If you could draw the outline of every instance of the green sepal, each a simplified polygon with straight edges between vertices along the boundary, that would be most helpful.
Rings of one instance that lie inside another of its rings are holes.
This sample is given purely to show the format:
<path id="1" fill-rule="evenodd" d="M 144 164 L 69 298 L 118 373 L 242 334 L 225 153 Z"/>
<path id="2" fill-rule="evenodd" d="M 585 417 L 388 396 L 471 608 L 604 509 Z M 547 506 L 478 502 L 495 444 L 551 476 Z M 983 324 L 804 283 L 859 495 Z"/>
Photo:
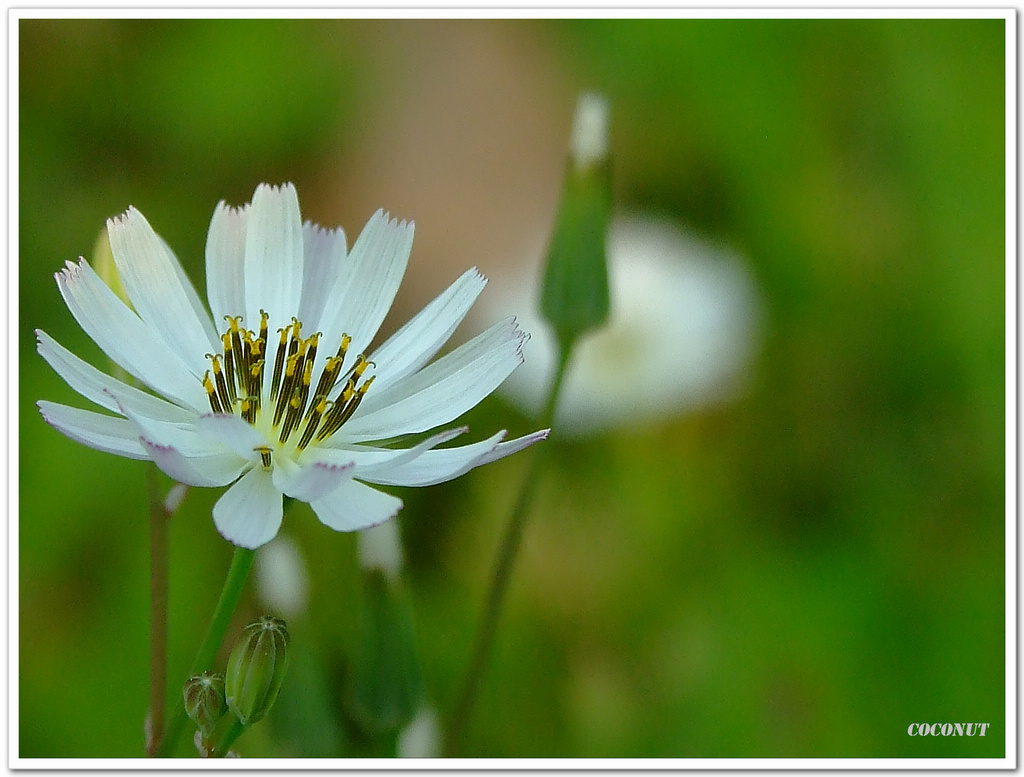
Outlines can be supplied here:
<path id="1" fill-rule="evenodd" d="M 607 230 L 612 210 L 612 192 L 610 162 L 606 159 L 580 169 L 571 161 L 568 167 L 559 210 L 548 254 L 541 295 L 541 313 L 552 326 L 564 350 L 582 334 L 601 325 L 607 320 L 610 307 L 606 249 Z"/>

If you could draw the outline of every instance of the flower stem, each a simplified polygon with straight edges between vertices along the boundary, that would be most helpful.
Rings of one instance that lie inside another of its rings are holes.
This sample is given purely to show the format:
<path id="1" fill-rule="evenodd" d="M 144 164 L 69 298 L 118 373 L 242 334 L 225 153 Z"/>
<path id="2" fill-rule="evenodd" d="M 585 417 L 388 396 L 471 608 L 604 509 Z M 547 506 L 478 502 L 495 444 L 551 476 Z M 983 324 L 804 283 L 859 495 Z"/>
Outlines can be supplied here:
<path id="1" fill-rule="evenodd" d="M 208 756 L 214 758 L 221 758 L 226 757 L 231 747 L 238 738 L 243 732 L 245 728 L 241 722 L 233 713 L 229 713 L 230 723 L 217 742 Z"/>
<path id="2" fill-rule="evenodd" d="M 509 519 L 499 553 L 472 659 L 445 744 L 447 757 L 455 757 L 460 747 L 476 699 L 478 688 L 490 651 L 524 529 L 548 446 L 542 446 L 534 453 L 529 470 Z M 550 428 L 573 344 L 572 340 L 563 341 L 554 377 L 540 421 L 541 428 Z"/>
<path id="3" fill-rule="evenodd" d="M 221 595 L 189 676 L 199 674 L 210 669 L 221 645 L 238 603 L 255 556 L 254 550 L 237 547 L 234 554 Z M 156 754 L 160 757 L 169 757 L 173 751 L 186 718 L 184 705 L 179 703 L 174 708 Z"/>
<path id="4" fill-rule="evenodd" d="M 160 746 L 163 734 L 166 699 L 166 679 L 169 547 L 168 536 L 168 525 L 171 514 L 160 497 L 156 464 L 147 467 L 150 521 L 150 604 L 151 635 L 150 648 L 150 694 L 146 749 L 149 756 L 153 756 Z"/>

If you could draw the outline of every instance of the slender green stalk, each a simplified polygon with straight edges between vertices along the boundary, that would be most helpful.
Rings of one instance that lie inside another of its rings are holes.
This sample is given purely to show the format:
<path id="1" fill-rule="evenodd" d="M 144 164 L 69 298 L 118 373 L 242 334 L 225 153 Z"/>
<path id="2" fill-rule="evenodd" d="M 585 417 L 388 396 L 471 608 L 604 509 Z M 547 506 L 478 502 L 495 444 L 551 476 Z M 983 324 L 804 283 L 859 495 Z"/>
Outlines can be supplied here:
<path id="1" fill-rule="evenodd" d="M 160 746 L 163 734 L 166 699 L 167 634 L 169 563 L 168 523 L 171 516 L 160 496 L 156 465 L 152 464 L 147 469 L 150 521 L 150 604 L 151 635 L 150 646 L 150 694 L 146 748 L 148 756 L 153 756 Z"/>
<path id="2" fill-rule="evenodd" d="M 243 732 L 245 728 L 239 719 L 232 712 L 228 716 L 230 721 L 227 727 L 209 754 L 210 758 L 222 758 L 227 755 L 231 747 L 237 739 Z"/>
<path id="3" fill-rule="evenodd" d="M 235 551 L 220 598 L 203 641 L 195 659 L 190 676 L 209 670 L 224 639 L 226 632 L 238 603 L 255 556 L 255 551 L 238 547 Z M 156 753 L 157 757 L 168 757 L 172 754 L 186 719 L 184 704 L 178 703 L 173 709 L 162 739 Z"/>
<path id="4" fill-rule="evenodd" d="M 540 446 L 533 456 L 529 470 L 509 519 L 499 553 L 472 659 L 455 712 L 445 746 L 447 757 L 455 757 L 459 749 L 474 706 L 479 685 L 493 641 L 515 560 L 541 471 L 541 466 L 546 456 L 547 446 Z M 571 340 L 563 344 L 549 395 L 540 420 L 541 428 L 550 428 L 573 344 Z"/>

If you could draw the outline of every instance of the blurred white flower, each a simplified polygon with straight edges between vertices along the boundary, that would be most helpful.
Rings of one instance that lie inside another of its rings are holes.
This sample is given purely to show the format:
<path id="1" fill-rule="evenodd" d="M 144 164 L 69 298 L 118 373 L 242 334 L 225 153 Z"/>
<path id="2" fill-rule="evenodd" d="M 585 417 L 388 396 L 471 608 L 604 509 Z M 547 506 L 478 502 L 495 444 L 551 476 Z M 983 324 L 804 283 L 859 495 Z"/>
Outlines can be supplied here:
<path id="1" fill-rule="evenodd" d="M 431 707 L 424 707 L 400 733 L 397 746 L 397 755 L 402 758 L 434 758 L 440 756 L 441 742 L 441 733 L 437 715 Z"/>
<path id="2" fill-rule="evenodd" d="M 397 521 L 390 521 L 362 531 L 358 533 L 358 552 L 360 567 L 365 570 L 380 569 L 388 579 L 394 581 L 398 579 L 403 563 L 403 554 Z"/>
<path id="3" fill-rule="evenodd" d="M 258 596 L 274 613 L 289 619 L 297 617 L 306 610 L 309 593 L 309 578 L 306 564 L 299 547 L 290 537 L 280 534 L 263 548 L 255 559 L 255 580 Z"/>
<path id="4" fill-rule="evenodd" d="M 111 253 L 131 306 L 116 296 L 84 259 L 56 274 L 57 284 L 73 316 L 102 350 L 150 391 L 143 391 L 95 369 L 37 329 L 38 352 L 73 389 L 111 414 L 93 412 L 46 401 L 37 403 L 45 420 L 73 440 L 123 457 L 152 460 L 176 482 L 205 487 L 230 486 L 213 507 L 213 518 L 218 531 L 235 545 L 255 549 L 276 537 L 283 515 L 283 494 L 309 503 L 322 524 L 339 531 L 355 531 L 387 521 L 403 507 L 400 499 L 370 485 L 424 486 L 442 482 L 515 452 L 546 436 L 546 431 L 503 442 L 504 431 L 471 445 L 437 448 L 466 431 L 465 427 L 440 431 L 406 449 L 378 443 L 427 432 L 454 420 L 484 399 L 522 362 L 521 347 L 526 337 L 511 316 L 445 356 L 431 362 L 469 310 L 486 281 L 471 268 L 368 357 L 367 352 L 396 295 L 412 248 L 413 224 L 390 219 L 382 210 L 373 215 L 349 252 L 344 233 L 302 222 L 294 186 L 278 187 L 258 186 L 250 204 L 237 209 L 220 202 L 213 214 L 206 245 L 208 312 L 172 251 L 134 207 L 107 224 Z"/>
<path id="5" fill-rule="evenodd" d="M 604 429 L 672 416 L 694 408 L 725 400 L 736 389 L 755 349 L 760 306 L 755 286 L 743 262 L 735 254 L 693 238 L 671 222 L 632 217 L 615 219 L 609 234 L 608 253 L 611 312 L 607 326 L 580 339 L 565 377 L 555 422 L 560 434 L 579 437 Z M 502 385 L 500 392 L 532 414 L 540 410 L 554 370 L 554 337 L 536 311 L 537 283 L 523 280 L 510 284 L 511 291 L 483 311 L 493 321 L 510 309 L 535 311 L 519 318 L 533 333 L 525 366 Z"/>

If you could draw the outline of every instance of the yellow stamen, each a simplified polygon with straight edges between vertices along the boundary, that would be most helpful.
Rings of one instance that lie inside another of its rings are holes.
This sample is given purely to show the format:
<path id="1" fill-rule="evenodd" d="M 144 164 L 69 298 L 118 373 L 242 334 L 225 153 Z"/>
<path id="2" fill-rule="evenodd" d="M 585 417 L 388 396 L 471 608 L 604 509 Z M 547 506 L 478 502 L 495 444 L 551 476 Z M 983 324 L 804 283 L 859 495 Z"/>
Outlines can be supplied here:
<path id="1" fill-rule="evenodd" d="M 224 412 L 217 396 L 216 390 L 210 376 L 209 371 L 206 371 L 202 380 L 204 388 L 207 392 L 209 401 L 213 412 L 216 413 L 220 413 Z"/>
<path id="2" fill-rule="evenodd" d="M 287 444 L 292 434 L 302 425 L 303 431 L 294 450 L 299 453 L 315 440 L 321 441 L 331 436 L 353 415 L 374 378 L 370 377 L 360 385 L 363 375 L 372 364 L 363 353 L 358 355 L 336 400 L 327 399 L 342 378 L 345 358 L 352 339 L 346 334 L 342 335 L 336 355 L 328 357 L 320 369 L 315 362 L 322 332 L 316 332 L 304 340 L 301 336 L 302 323 L 293 317 L 290 324 L 277 330 L 280 335 L 269 392 L 274 411 L 270 426 L 277 431 L 277 443 L 256 448 L 265 467 L 271 468 L 274 446 Z M 267 336 L 270 315 L 261 310 L 259 334 L 241 327 L 242 316 L 225 316 L 228 326 L 221 336 L 222 354 L 205 354 L 211 361 L 211 369 L 206 371 L 201 381 L 213 413 L 235 413 L 250 424 L 266 431 L 266 426 L 259 424 L 267 362 Z M 319 369 L 315 391 L 311 393 L 315 369 Z"/>

